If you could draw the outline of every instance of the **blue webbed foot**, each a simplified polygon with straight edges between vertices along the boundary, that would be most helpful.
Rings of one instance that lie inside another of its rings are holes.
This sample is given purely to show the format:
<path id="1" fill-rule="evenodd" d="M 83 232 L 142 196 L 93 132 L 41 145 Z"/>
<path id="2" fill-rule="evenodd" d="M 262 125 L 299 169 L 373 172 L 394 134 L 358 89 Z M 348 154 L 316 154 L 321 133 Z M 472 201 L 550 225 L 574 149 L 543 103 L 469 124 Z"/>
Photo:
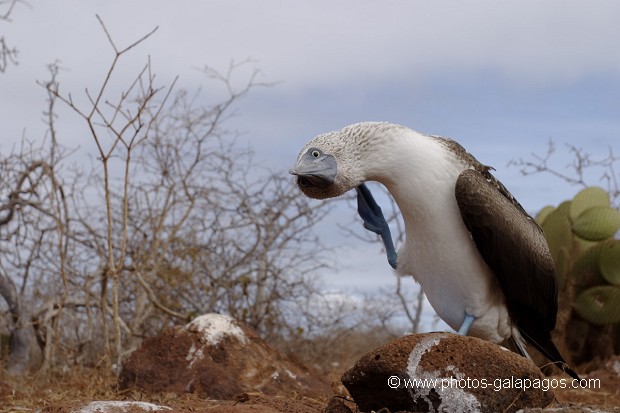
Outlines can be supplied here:
<path id="1" fill-rule="evenodd" d="M 380 235 L 385 246 L 388 262 L 393 269 L 397 268 L 397 256 L 392 239 L 389 227 L 380 208 L 374 199 L 369 189 L 363 183 L 356 188 L 357 193 L 358 213 L 363 220 L 363 224 L 366 229 Z"/>
<path id="2" fill-rule="evenodd" d="M 467 335 L 468 332 L 470 328 L 474 321 L 475 321 L 476 317 L 473 316 L 466 313 L 465 312 L 465 317 L 463 322 L 458 332 L 459 335 Z"/>

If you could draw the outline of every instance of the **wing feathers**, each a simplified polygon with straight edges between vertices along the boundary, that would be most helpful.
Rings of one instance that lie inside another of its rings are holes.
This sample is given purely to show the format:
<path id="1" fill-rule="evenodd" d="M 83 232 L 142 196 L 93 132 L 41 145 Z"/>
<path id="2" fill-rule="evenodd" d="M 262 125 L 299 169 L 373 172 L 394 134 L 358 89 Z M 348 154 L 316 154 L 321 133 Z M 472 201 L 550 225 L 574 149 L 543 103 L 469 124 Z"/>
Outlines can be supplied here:
<path id="1" fill-rule="evenodd" d="M 480 173 L 474 170 L 465 170 L 458 178 L 455 189 L 455 193 L 464 223 L 470 232 L 481 255 L 495 274 L 504 293 L 511 316 L 518 325 L 533 322 L 532 317 L 536 318 L 536 323 L 541 323 L 540 327 L 550 332 L 555 326 L 557 307 L 557 287 L 554 270 L 554 265 L 543 233 L 539 226 L 518 206 Z"/>

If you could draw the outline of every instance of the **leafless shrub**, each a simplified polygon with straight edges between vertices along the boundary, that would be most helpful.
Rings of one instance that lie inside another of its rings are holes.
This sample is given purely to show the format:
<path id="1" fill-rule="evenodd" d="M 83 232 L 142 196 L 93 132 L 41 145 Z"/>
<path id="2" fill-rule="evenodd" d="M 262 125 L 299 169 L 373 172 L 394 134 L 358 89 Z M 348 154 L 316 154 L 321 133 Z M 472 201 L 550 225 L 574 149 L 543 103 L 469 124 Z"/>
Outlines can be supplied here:
<path id="1" fill-rule="evenodd" d="M 194 316 L 206 312 L 228 313 L 252 326 L 268 339 L 283 337 L 302 323 L 304 299 L 319 294 L 313 276 L 327 266 L 319 242 L 310 228 L 327 213 L 329 206 L 310 207 L 307 199 L 299 195 L 285 171 L 271 171 L 256 165 L 249 149 L 240 147 L 224 124 L 234 112 L 234 104 L 256 86 L 266 85 L 257 81 L 258 71 L 253 68 L 246 83 L 232 82 L 233 73 L 252 62 L 232 63 L 224 75 L 205 67 L 204 75 L 224 86 L 227 96 L 214 104 L 204 105 L 199 94 L 156 87 L 149 61 L 116 99 L 111 92 L 113 73 L 120 70 L 122 57 L 146 40 L 152 32 L 123 49 L 117 47 L 103 23 L 99 21 L 115 54 L 101 85 L 94 94 L 87 89 L 83 100 L 61 90 L 58 64 L 50 65 L 51 80 L 39 83 L 48 91 L 48 106 L 45 113 L 49 127 L 48 140 L 53 143 L 46 156 L 58 165 L 52 174 L 62 185 L 63 211 L 55 207 L 48 215 L 58 236 L 44 248 L 31 249 L 41 230 L 35 231 L 40 221 L 31 214 L 23 214 L 14 227 L 29 233 L 15 242 L 15 250 L 32 252 L 32 259 L 21 258 L 11 269 L 31 266 L 11 278 L 23 286 L 19 294 L 21 302 L 29 301 L 43 347 L 46 368 L 64 364 L 120 364 L 122 356 L 135 347 L 141 338 L 157 333 L 163 327 L 188 321 Z M 62 139 L 55 127 L 57 102 L 66 105 L 77 114 L 95 144 L 98 155 L 92 168 L 70 167 L 58 143 Z M 103 360 L 95 354 L 104 349 Z M 23 153 L 14 159 L 23 162 Z M 51 252 L 62 250 L 62 256 Z M 34 277 L 39 283 L 29 284 Z M 2 212 L 10 210 L 7 203 Z"/>
<path id="2" fill-rule="evenodd" d="M 60 285 L 60 291 L 56 290 L 57 285 L 38 285 L 38 272 L 40 263 L 44 262 L 48 270 L 54 269 L 62 280 L 66 280 L 65 260 L 67 256 L 66 244 L 69 224 L 69 218 L 66 194 L 62 180 L 58 176 L 59 163 L 65 154 L 54 144 L 53 157 L 47 147 L 40 147 L 24 142 L 19 149 L 0 159 L 0 244 L 0 294 L 7 302 L 10 315 L 11 345 L 14 350 L 9 356 L 9 370 L 20 372 L 28 368 L 30 363 L 30 352 L 35 350 L 34 331 L 30 319 L 32 311 L 24 299 L 40 293 L 46 287 L 50 287 L 53 293 L 63 294 L 64 289 Z"/>
<path id="3" fill-rule="evenodd" d="M 122 351 L 122 342 L 121 321 L 119 311 L 119 278 L 126 256 L 127 225 L 129 202 L 130 177 L 132 164 L 131 159 L 134 150 L 148 138 L 151 127 L 163 107 L 172 86 L 160 102 L 154 98 L 163 88 L 154 87 L 154 75 L 149 61 L 116 100 L 108 99 L 110 81 L 118 63 L 123 56 L 152 35 L 156 29 L 123 49 L 117 47 L 102 20 L 97 17 L 115 54 L 106 74 L 102 85 L 94 96 L 86 89 L 87 103 L 83 108 L 74 103 L 71 94 L 61 94 L 58 82 L 51 82 L 44 85 L 50 94 L 73 109 L 85 122 L 96 145 L 103 174 L 103 188 L 105 196 L 106 222 L 106 264 L 102 279 L 101 309 L 107 308 L 107 298 L 105 294 L 109 278 L 112 283 L 112 314 L 114 322 L 114 348 L 117 359 L 116 363 L 120 366 Z M 113 209 L 112 197 L 113 193 L 111 163 L 120 156 L 122 164 L 122 194 L 118 212 Z M 105 312 L 102 312 L 102 321 L 106 354 L 110 354 L 107 344 L 107 324 L 105 320 Z M 120 217 L 120 226 L 115 226 L 115 215 Z M 115 236 L 116 229 L 121 233 L 120 238 Z"/>
<path id="4" fill-rule="evenodd" d="M 194 98 L 181 91 L 176 97 L 170 111 L 162 114 L 154 130 L 153 139 L 142 148 L 136 160 L 141 166 L 142 176 L 132 190 L 135 205 L 141 207 L 130 214 L 131 228 L 136 237 L 129 242 L 130 268 L 155 305 L 174 318 L 184 318 L 206 312 L 227 313 L 257 329 L 265 335 L 276 334 L 290 318 L 285 314 L 283 303 L 295 300 L 295 295 L 312 293 L 308 275 L 324 266 L 316 247 L 318 240 L 311 233 L 311 226 L 325 214 L 325 208 L 310 208 L 306 200 L 295 191 L 284 174 L 263 170 L 253 163 L 251 151 L 238 147 L 219 127 L 228 104 L 217 104 L 208 108 L 194 106 Z M 241 92 L 231 91 L 230 98 L 237 99 Z M 241 91 L 253 86 L 251 78 Z"/>
<path id="5" fill-rule="evenodd" d="M 612 202 L 616 207 L 620 207 L 620 176 L 617 170 L 617 164 L 620 160 L 620 156 L 615 154 L 612 147 L 609 147 L 607 155 L 596 159 L 584 149 L 574 145 L 566 144 L 565 146 L 569 154 L 571 161 L 563 167 L 552 164 L 557 150 L 556 143 L 549 139 L 544 154 L 540 155 L 535 153 L 531 153 L 531 160 L 513 159 L 509 164 L 520 168 L 521 173 L 526 176 L 543 173 L 548 174 L 569 184 L 583 187 L 602 184 L 609 194 Z"/>

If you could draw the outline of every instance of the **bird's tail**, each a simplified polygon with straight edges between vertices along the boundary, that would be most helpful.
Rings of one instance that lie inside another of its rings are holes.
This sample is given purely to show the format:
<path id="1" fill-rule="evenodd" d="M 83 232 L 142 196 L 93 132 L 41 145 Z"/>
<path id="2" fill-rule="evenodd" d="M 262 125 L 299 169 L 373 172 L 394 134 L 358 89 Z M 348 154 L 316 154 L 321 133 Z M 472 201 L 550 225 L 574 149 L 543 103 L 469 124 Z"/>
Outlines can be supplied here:
<path id="1" fill-rule="evenodd" d="M 513 345 L 512 348 L 513 351 L 518 353 L 522 356 L 532 360 L 532 358 L 527 351 L 527 344 L 520 331 L 518 327 L 514 326 L 511 329 L 511 341 Z"/>
<path id="2" fill-rule="evenodd" d="M 528 342 L 530 343 L 548 359 L 554 364 L 574 379 L 580 380 L 580 378 L 575 371 L 570 368 L 553 342 L 550 333 L 546 333 L 534 334 L 530 331 L 526 331 L 519 327 L 519 331 Z M 525 350 L 524 346 L 515 339 L 514 340 L 516 345 L 522 355 L 529 358 L 529 356 Z"/>

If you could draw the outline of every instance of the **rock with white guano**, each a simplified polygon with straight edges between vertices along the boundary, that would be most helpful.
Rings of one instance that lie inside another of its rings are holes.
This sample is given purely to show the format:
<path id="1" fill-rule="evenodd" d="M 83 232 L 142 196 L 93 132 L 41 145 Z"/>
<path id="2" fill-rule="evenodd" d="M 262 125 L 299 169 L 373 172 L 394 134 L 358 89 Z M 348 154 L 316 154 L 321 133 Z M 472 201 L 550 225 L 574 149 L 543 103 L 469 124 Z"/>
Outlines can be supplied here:
<path id="1" fill-rule="evenodd" d="M 292 394 L 313 397 L 328 397 L 332 393 L 329 384 L 304 367 L 279 352 L 264 341 L 252 330 L 228 316 L 217 314 L 207 314 L 198 317 L 185 326 L 166 329 L 156 336 L 146 339 L 142 344 L 124 363 L 119 379 L 119 386 L 123 389 L 135 387 L 149 392 L 195 393 L 203 397 L 231 401 L 244 392 L 259 392 L 272 396 L 288 396 Z"/>
<path id="2" fill-rule="evenodd" d="M 379 411 L 383 409 L 390 411 L 423 412 L 513 412 L 526 407 L 545 407 L 555 398 L 552 389 L 548 389 L 549 382 L 533 362 L 500 346 L 477 338 L 449 333 L 425 333 L 408 335 L 391 341 L 366 354 L 342 378 L 342 382 L 362 412 Z"/>

